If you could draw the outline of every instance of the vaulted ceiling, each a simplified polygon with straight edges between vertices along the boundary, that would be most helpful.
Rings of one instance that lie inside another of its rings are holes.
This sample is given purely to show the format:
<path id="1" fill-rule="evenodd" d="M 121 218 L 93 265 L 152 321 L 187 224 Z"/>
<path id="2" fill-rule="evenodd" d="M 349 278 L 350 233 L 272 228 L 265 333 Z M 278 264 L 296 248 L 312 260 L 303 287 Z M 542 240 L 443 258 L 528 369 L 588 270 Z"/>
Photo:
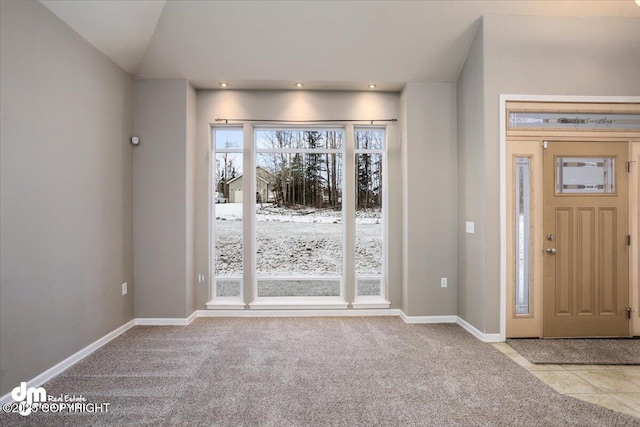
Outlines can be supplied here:
<path id="1" fill-rule="evenodd" d="M 294 81 L 303 81 L 309 89 L 363 89 L 362 84 L 376 82 L 381 89 L 396 90 L 405 82 L 455 82 L 482 14 L 554 16 L 640 17 L 640 9 L 633 0 L 553 1 L 534 0 L 508 1 L 463 0 L 421 1 L 145 1 L 112 1 L 40 0 L 43 4 L 98 49 L 136 78 L 188 78 L 198 87 L 218 87 L 219 81 L 227 81 L 234 88 L 291 88 Z"/>

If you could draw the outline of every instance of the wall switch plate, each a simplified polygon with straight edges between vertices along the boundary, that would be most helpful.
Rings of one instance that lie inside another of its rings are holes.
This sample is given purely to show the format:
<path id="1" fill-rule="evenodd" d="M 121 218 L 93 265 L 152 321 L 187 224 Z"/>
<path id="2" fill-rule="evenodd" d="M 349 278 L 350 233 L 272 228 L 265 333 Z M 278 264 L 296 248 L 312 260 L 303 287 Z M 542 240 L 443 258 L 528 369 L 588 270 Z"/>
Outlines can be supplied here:
<path id="1" fill-rule="evenodd" d="M 122 283 L 122 294 L 123 296 L 127 294 L 127 282 L 123 282 L 125 283 Z"/>
<path id="2" fill-rule="evenodd" d="M 440 284 L 442 288 L 446 288 L 447 286 L 447 278 L 445 277 L 443 278 L 441 278 L 441 280 Z"/>
<path id="3" fill-rule="evenodd" d="M 475 233 L 474 226 L 474 222 L 472 221 L 467 221 L 465 225 L 465 227 L 466 233 L 473 234 Z"/>

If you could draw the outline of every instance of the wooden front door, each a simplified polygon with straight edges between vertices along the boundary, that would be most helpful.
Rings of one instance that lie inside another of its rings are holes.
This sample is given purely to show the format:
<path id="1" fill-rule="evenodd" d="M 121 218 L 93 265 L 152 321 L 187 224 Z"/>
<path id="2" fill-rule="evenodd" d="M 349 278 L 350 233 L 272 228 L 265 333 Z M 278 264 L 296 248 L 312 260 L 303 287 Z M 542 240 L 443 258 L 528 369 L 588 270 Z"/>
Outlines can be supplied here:
<path id="1" fill-rule="evenodd" d="M 557 142 L 549 141 L 544 151 L 544 204 L 543 208 L 544 250 L 544 300 L 543 337 L 603 337 L 628 336 L 630 332 L 628 315 L 629 299 L 629 248 L 627 239 L 629 234 L 628 177 L 628 142 Z"/>

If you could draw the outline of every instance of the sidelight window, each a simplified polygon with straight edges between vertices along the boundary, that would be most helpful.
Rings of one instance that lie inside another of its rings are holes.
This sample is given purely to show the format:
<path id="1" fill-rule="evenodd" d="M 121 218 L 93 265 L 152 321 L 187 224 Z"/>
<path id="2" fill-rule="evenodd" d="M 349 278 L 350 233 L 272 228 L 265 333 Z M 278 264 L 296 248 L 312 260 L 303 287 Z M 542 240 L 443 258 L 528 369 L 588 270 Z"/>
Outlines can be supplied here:
<path id="1" fill-rule="evenodd" d="M 516 246 L 515 251 L 516 257 L 515 274 L 515 315 L 530 315 L 531 262 L 531 157 L 516 157 L 515 160 L 515 209 L 515 237 Z"/>
<path id="2" fill-rule="evenodd" d="M 384 288 L 383 283 L 383 265 L 384 251 L 383 238 L 384 234 L 383 219 L 383 159 L 385 136 L 384 129 L 368 128 L 356 128 L 355 134 L 356 209 L 355 228 L 355 270 L 356 296 L 382 296 Z"/>
<path id="3" fill-rule="evenodd" d="M 214 129 L 213 136 L 212 198 L 213 260 L 213 296 L 218 297 L 232 297 L 238 299 L 242 298 L 243 268 L 243 204 L 242 200 L 243 188 L 243 132 L 241 128 L 234 128 L 223 127 Z"/>

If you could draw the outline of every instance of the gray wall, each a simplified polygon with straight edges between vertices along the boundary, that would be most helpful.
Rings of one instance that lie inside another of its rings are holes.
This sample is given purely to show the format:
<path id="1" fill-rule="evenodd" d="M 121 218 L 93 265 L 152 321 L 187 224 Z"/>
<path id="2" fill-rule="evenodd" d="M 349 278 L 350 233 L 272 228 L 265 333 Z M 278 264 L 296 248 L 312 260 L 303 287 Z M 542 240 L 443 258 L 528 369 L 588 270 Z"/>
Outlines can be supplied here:
<path id="1" fill-rule="evenodd" d="M 1 217 L 0 302 L 0 395 L 7 393 L 21 381 L 27 381 L 134 318 L 132 288 L 125 297 L 121 295 L 121 282 L 133 285 L 132 246 L 132 150 L 131 146 L 133 81 L 127 74 L 68 27 L 40 3 L 28 1 L 1 1 L 0 6 L 0 87 L 1 97 L 0 180 L 1 184 L 0 213 Z"/>
<path id="2" fill-rule="evenodd" d="M 485 199 L 484 129 L 484 113 L 483 109 L 484 97 L 484 45 L 483 26 L 481 21 L 457 83 L 458 162 L 458 197 L 459 209 L 457 222 L 458 228 L 458 273 L 459 277 L 458 298 L 458 315 L 484 332 L 486 271 L 485 254 Z M 465 221 L 473 221 L 475 225 L 475 234 L 465 233 Z"/>
<path id="3" fill-rule="evenodd" d="M 407 83 L 401 94 L 402 122 L 403 223 L 403 312 L 410 316 L 456 315 L 457 311 L 457 203 L 457 140 L 456 117 L 456 86 L 451 83 Z M 442 277 L 448 278 L 448 287 L 442 289 L 439 282 Z"/>
<path id="4" fill-rule="evenodd" d="M 499 94 L 610 96 L 640 96 L 640 18 L 570 18 L 507 16 L 484 16 L 483 29 L 478 33 L 458 83 L 461 110 L 459 128 L 469 133 L 477 128 L 477 134 L 461 134 L 460 144 L 461 178 L 465 183 L 480 180 L 485 184 L 482 190 L 485 207 L 480 206 L 481 201 L 474 196 L 474 189 L 461 187 L 461 201 L 461 221 L 480 212 L 475 226 L 483 228 L 484 235 L 465 236 L 461 245 L 461 269 L 473 273 L 470 268 L 484 264 L 487 272 L 477 271 L 485 280 L 477 280 L 461 273 L 460 315 L 482 331 L 488 333 L 499 333 L 500 294 L 499 161 Z M 465 164 L 469 169 L 462 168 L 462 163 L 474 158 L 484 163 L 481 167 L 474 164 Z M 484 299 L 474 302 L 472 298 L 484 294 Z M 484 130 L 479 125 L 478 120 L 484 121 Z M 483 309 L 471 305 L 484 304 Z M 480 84 L 484 93 L 477 93 Z"/>
<path id="5" fill-rule="evenodd" d="M 142 142 L 134 150 L 134 177 L 133 181 L 134 203 L 134 252 L 135 290 L 135 316 L 139 318 L 183 318 L 192 314 L 194 302 L 193 246 L 190 242 L 194 239 L 193 218 L 193 172 L 189 162 L 193 160 L 193 142 L 194 138 L 192 117 L 195 112 L 193 87 L 184 79 L 135 80 L 134 101 L 134 132 Z"/>

